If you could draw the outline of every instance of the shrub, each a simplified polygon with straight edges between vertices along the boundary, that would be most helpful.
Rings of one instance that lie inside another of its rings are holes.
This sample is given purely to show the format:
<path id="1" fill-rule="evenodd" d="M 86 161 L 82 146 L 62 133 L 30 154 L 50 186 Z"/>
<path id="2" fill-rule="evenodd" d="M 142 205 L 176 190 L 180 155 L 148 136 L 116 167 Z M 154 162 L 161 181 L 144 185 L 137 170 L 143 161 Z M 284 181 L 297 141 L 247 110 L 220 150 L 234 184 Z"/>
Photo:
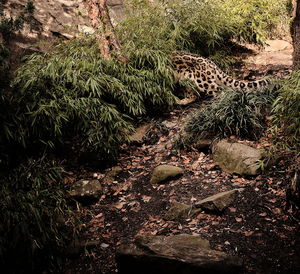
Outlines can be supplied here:
<path id="1" fill-rule="evenodd" d="M 268 93 L 263 94 L 259 93 L 259 94 L 242 91 L 236 91 L 228 90 L 215 98 L 203 109 L 201 109 L 192 114 L 188 120 L 185 128 L 187 135 L 184 142 L 188 146 L 200 139 L 209 138 L 228 137 L 232 135 L 239 137 L 245 137 L 254 139 L 258 137 L 263 133 L 263 129 L 266 128 L 265 114 L 274 97 Z"/>
<path id="2" fill-rule="evenodd" d="M 60 183 L 62 170 L 53 162 L 49 162 L 42 159 L 38 160 L 30 160 L 5 176 L 0 177 L 0 204 L 1 209 L 0 216 L 1 220 L 0 229 L 0 261 L 3 268 L 10 269 L 10 273 L 19 272 L 28 272 L 43 267 L 53 259 L 66 244 L 72 236 L 75 222 L 74 216 L 70 212 L 65 199 L 65 194 Z"/>
<path id="3" fill-rule="evenodd" d="M 272 108 L 273 118 L 273 129 L 277 137 L 281 137 L 277 140 L 283 145 L 286 145 L 291 148 L 297 149 L 299 153 L 300 143 L 299 141 L 300 137 L 300 80 L 300 71 L 295 71 L 287 78 L 283 81 L 283 85 L 279 91 L 279 96 L 275 101 Z"/>
<path id="4" fill-rule="evenodd" d="M 250 41 L 256 30 L 248 28 L 249 22 L 240 23 L 229 4 L 231 0 L 219 1 L 146 1 L 134 0 L 129 2 L 129 16 L 117 26 L 117 32 L 129 61 L 126 65 L 117 61 L 117 59 L 103 60 L 99 57 L 94 38 L 84 38 L 63 44 L 52 53 L 31 56 L 17 74 L 14 83 L 14 104 L 17 114 L 10 123 L 6 123 L 6 134 L 10 139 L 24 145 L 36 144 L 54 147 L 63 143 L 66 138 L 76 138 L 82 150 L 96 151 L 103 159 L 115 157 L 119 145 L 126 140 L 133 129 L 131 119 L 163 105 L 170 106 L 176 101 L 172 93 L 174 82 L 169 56 L 172 50 L 182 49 L 207 55 L 213 54 L 214 61 L 225 66 L 228 59 L 224 57 L 224 45 L 231 39 L 248 37 Z M 253 6 L 258 7 L 261 15 L 258 20 L 264 21 L 265 6 L 253 0 L 248 19 L 253 15 Z M 243 1 L 246 10 L 250 8 Z M 274 23 L 280 16 L 275 15 Z M 12 128 L 17 127 L 17 132 Z"/>
<path id="5" fill-rule="evenodd" d="M 104 157 L 110 158 L 115 156 L 119 144 L 127 140 L 129 135 L 132 131 L 131 118 L 144 114 L 155 106 L 171 106 L 175 101 L 175 97 L 172 93 L 174 81 L 170 63 L 169 56 L 162 52 L 147 49 L 137 50 L 128 56 L 130 61 L 125 64 L 117 61 L 117 59 L 105 60 L 99 58 L 95 40 L 85 38 L 68 43 L 57 48 L 55 52 L 44 55 L 32 55 L 27 61 L 17 72 L 14 83 L 16 103 L 19 109 L 17 114 L 19 126 L 17 131 L 11 131 L 7 134 L 15 141 L 22 136 L 22 142 L 26 145 L 31 143 L 42 144 L 52 147 L 63 142 L 66 137 L 78 136 L 81 149 L 96 151 Z"/>
<path id="6" fill-rule="evenodd" d="M 128 11 L 128 15 L 117 27 L 118 34 L 125 46 L 128 45 L 132 48 L 147 48 L 164 50 L 168 51 L 179 50 L 184 50 L 200 54 L 205 56 L 214 55 L 219 51 L 224 51 L 224 48 L 228 48 L 228 41 L 234 39 L 253 42 L 264 42 L 270 32 L 274 33 L 274 29 L 284 21 L 288 27 L 288 13 L 285 5 L 285 1 L 271 0 L 249 0 L 236 1 L 230 0 L 220 1 L 216 0 L 208 1 L 199 0 L 175 1 L 151 1 L 127 0 Z M 222 61 L 221 57 L 215 61 Z"/>

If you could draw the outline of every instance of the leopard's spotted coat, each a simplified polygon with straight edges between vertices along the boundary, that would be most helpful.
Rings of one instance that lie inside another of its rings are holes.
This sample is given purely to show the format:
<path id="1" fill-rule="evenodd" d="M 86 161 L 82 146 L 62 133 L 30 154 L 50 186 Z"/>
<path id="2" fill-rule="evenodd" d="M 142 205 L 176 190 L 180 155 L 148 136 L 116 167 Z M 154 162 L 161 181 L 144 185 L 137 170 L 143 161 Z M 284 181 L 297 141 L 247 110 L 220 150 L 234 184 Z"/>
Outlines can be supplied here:
<path id="1" fill-rule="evenodd" d="M 174 52 L 172 55 L 172 61 L 174 69 L 175 77 L 179 80 L 191 80 L 195 83 L 197 88 L 200 95 L 204 94 L 205 95 L 214 96 L 222 91 L 226 87 L 231 89 L 238 90 L 247 90 L 253 92 L 257 92 L 265 90 L 269 86 L 270 82 L 268 79 L 258 80 L 254 81 L 236 80 L 227 74 L 222 71 L 215 63 L 210 60 L 198 55 L 189 53 L 179 52 Z"/>

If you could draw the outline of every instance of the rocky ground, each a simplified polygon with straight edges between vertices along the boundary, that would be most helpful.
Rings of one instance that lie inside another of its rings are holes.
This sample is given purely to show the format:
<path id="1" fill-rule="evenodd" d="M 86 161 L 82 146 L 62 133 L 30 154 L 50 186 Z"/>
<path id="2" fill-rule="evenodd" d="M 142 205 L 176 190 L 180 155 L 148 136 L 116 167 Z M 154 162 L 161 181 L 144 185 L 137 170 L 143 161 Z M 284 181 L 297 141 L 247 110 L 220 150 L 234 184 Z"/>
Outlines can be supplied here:
<path id="1" fill-rule="evenodd" d="M 115 256 L 117 250 L 123 243 L 131 240 L 137 235 L 157 235 L 164 236 L 184 234 L 197 235 L 209 241 L 212 250 L 221 251 L 240 258 L 244 263 L 243 273 L 300 273 L 300 250 L 299 225 L 286 203 L 286 187 L 290 182 L 289 175 L 286 169 L 287 159 L 282 160 L 262 173 L 254 175 L 237 175 L 226 172 L 214 161 L 210 148 L 185 152 L 176 150 L 173 146 L 175 139 L 182 128 L 186 116 L 197 107 L 197 103 L 186 107 L 179 106 L 174 110 L 148 121 L 141 121 L 141 135 L 129 145 L 123 145 L 117 165 L 107 170 L 87 169 L 83 168 L 71 171 L 66 182 L 74 182 L 80 179 L 94 180 L 101 185 L 98 189 L 100 193 L 92 204 L 83 206 L 77 213 L 85 225 L 82 235 L 84 250 L 80 253 L 72 248 L 74 254 L 66 259 L 63 273 L 118 273 Z M 210 211 L 197 206 L 196 214 L 182 214 L 170 218 L 170 209 L 175 202 L 184 204 L 194 210 L 198 202 L 214 194 L 239 188 L 233 200 L 221 211 Z M 161 183 L 154 182 L 151 178 L 153 170 L 156 166 L 164 164 L 182 168 L 182 174 Z M 284 75 L 291 70 L 288 63 L 273 67 L 252 64 L 254 70 L 260 67 L 260 75 L 265 72 Z M 257 142 L 251 142 L 243 140 L 231 140 L 259 148 L 269 145 L 266 137 Z"/>

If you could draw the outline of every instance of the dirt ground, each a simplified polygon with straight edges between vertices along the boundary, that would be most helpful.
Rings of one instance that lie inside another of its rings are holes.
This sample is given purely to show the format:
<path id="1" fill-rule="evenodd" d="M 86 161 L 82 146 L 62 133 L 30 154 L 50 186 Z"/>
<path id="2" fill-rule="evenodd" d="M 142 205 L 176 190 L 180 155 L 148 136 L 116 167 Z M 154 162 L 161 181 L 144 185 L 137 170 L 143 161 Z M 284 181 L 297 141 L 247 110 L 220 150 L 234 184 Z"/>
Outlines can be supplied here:
<path id="1" fill-rule="evenodd" d="M 300 226 L 286 206 L 286 187 L 290 182 L 289 175 L 286 170 L 287 158 L 257 176 L 245 177 L 229 174 L 221 170 L 213 160 L 209 150 L 201 151 L 180 152 L 173 148 L 174 140 L 181 129 L 185 117 L 197 107 L 197 103 L 191 106 L 183 107 L 178 107 L 170 113 L 166 113 L 151 120 L 152 126 L 142 144 L 123 145 L 118 162 L 112 169 L 121 168 L 120 172 L 111 183 L 106 185 L 104 193 L 95 204 L 83 207 L 78 213 L 85 226 L 81 236 L 87 240 L 96 240 L 95 244 L 77 256 L 66 259 L 63 273 L 116 273 L 115 250 L 124 241 L 131 239 L 138 234 L 168 235 L 181 233 L 196 234 L 210 241 L 212 249 L 218 250 L 243 258 L 245 266 L 245 273 L 300 273 Z M 165 221 L 163 217 L 172 202 L 176 201 L 190 205 L 210 195 L 240 187 L 245 189 L 239 196 L 235 202 L 221 214 L 201 213 L 196 218 L 177 221 Z M 183 176 L 163 184 L 156 185 L 150 183 L 151 172 L 158 164 L 167 164 L 174 165 L 184 168 Z M 285 75 L 290 72 L 290 62 L 268 65 L 249 63 L 238 73 L 243 76 L 251 71 L 255 74 L 278 74 Z M 74 171 L 76 179 L 85 178 L 102 178 L 107 170 L 83 169 Z M 252 146 L 259 147 L 263 144 L 267 146 L 267 139 L 263 138 L 257 143 L 245 141 Z"/>

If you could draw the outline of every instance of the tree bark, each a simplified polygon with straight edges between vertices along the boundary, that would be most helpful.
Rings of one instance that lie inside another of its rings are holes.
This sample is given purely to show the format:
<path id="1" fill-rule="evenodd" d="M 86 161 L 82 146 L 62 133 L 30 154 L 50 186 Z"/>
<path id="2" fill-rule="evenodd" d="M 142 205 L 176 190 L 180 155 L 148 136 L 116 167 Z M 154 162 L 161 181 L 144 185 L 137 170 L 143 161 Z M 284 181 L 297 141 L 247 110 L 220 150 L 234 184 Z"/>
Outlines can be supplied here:
<path id="1" fill-rule="evenodd" d="M 294 49 L 293 56 L 293 65 L 295 70 L 299 70 L 300 68 L 300 0 L 296 0 L 298 1 L 295 1 L 295 6 L 294 8 L 295 12 L 295 16 L 293 20 L 291 33 L 292 35 Z"/>
<path id="2" fill-rule="evenodd" d="M 121 47 L 114 30 L 108 10 L 106 0 L 85 0 L 85 3 L 88 9 L 88 14 L 90 19 L 93 26 L 97 32 L 97 41 L 100 55 L 105 59 L 110 59 L 112 56 L 112 51 L 117 55 L 119 60 L 123 62 L 127 61 L 126 57 L 122 55 L 121 51 Z"/>

